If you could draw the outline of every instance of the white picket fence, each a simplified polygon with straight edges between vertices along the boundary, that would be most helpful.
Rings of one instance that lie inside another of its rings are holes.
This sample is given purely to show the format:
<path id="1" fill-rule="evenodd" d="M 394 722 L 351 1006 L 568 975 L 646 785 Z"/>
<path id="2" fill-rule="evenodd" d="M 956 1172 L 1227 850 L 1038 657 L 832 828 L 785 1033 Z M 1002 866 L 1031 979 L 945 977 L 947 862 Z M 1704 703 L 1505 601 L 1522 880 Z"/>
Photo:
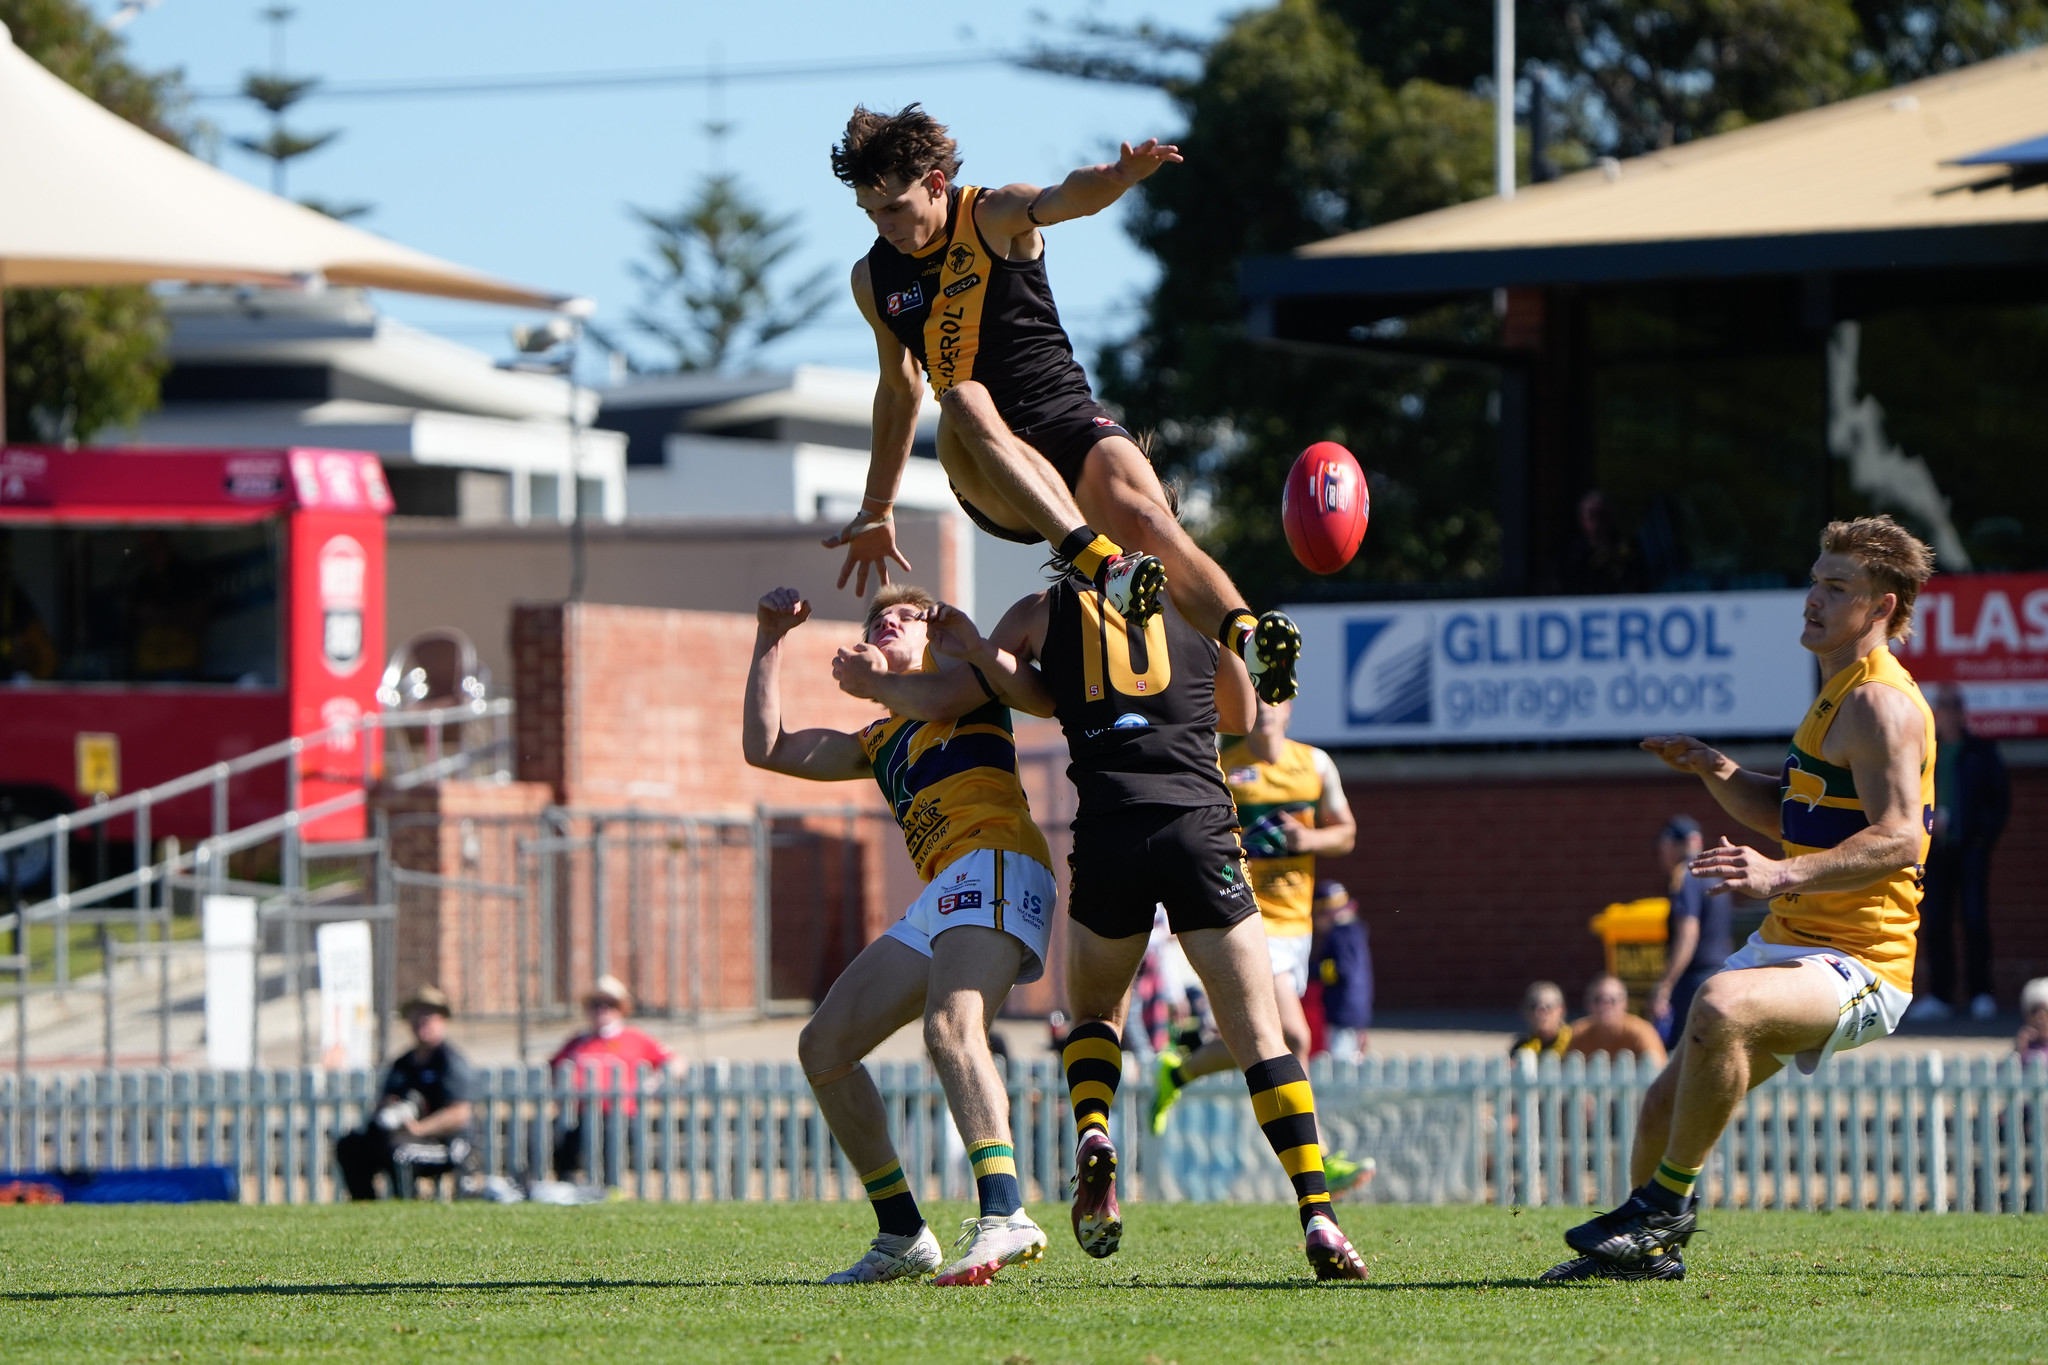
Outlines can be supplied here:
<path id="1" fill-rule="evenodd" d="M 2048 1067 L 2006 1059 L 1957 1061 L 1932 1055 L 1839 1057 L 1810 1079 L 1789 1071 L 1749 1095 L 1710 1161 L 1702 1185 L 1705 1201 L 1718 1207 L 2018 1211 L 2048 1210 Z M 1629 1136 L 1649 1069 L 1575 1057 L 1542 1060 L 1381 1058 L 1312 1068 L 1326 1148 L 1376 1158 L 1379 1175 L 1362 1197 L 1384 1202 L 1609 1205 L 1626 1194 Z M 615 1166 L 628 1196 L 663 1201 L 860 1199 L 861 1183 L 829 1135 L 797 1066 L 717 1062 L 604 1088 L 538 1069 L 480 1070 L 474 1135 L 485 1173 L 544 1177 L 562 1114 L 596 1102 L 605 1121 L 587 1126 L 587 1169 Z M 0 1078 L 0 1170 L 16 1172 L 224 1164 L 237 1172 L 245 1201 L 300 1203 L 338 1198 L 333 1139 L 362 1125 L 378 1085 L 373 1072 L 220 1072 L 132 1071 Z M 1240 1080 L 1224 1075 L 1199 1083 L 1184 1095 L 1163 1138 L 1149 1133 L 1149 1086 L 1136 1080 L 1121 1088 L 1113 1125 L 1127 1199 L 1282 1202 L 1290 1191 L 1254 1119 Z M 873 1065 L 912 1188 L 923 1198 L 971 1198 L 973 1181 L 935 1076 L 919 1063 Z M 1029 1200 L 1064 1201 L 1071 1169 L 1071 1126 L 1058 1059 L 1048 1056 L 1009 1065 L 1007 1075 L 1017 1162 Z"/>

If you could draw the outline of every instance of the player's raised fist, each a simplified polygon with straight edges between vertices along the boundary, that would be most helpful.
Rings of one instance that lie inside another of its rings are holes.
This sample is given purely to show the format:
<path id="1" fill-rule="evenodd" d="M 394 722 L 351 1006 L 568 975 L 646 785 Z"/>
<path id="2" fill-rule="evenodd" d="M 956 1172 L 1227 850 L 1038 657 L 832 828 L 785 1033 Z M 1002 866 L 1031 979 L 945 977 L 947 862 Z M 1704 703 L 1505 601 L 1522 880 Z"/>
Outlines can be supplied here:
<path id="1" fill-rule="evenodd" d="M 928 643 L 935 653 L 944 657 L 966 660 L 974 658 L 984 642 L 975 624 L 963 610 L 949 603 L 941 603 L 925 613 Z"/>
<path id="2" fill-rule="evenodd" d="M 812 612 L 812 604 L 801 596 L 800 590 L 788 587 L 779 587 L 764 595 L 757 604 L 757 623 L 761 632 L 777 639 L 807 620 Z"/>
<path id="3" fill-rule="evenodd" d="M 879 648 L 865 642 L 838 650 L 832 664 L 833 676 L 845 693 L 868 700 L 876 700 L 876 680 L 889 674 L 888 661 Z"/>

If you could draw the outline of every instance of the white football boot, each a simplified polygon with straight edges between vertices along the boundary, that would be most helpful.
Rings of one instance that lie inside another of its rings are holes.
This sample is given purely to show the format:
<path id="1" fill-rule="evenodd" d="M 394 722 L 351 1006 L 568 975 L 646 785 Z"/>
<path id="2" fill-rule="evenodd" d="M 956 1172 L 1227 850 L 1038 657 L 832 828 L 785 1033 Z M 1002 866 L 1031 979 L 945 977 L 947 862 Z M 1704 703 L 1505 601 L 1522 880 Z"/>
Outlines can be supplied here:
<path id="1" fill-rule="evenodd" d="M 937 1269 L 944 1260 L 943 1250 L 927 1223 L 911 1236 L 882 1234 L 873 1239 L 869 1251 L 851 1267 L 828 1276 L 823 1280 L 824 1284 L 869 1284 L 886 1282 L 905 1277 L 926 1275 Z"/>
<path id="2" fill-rule="evenodd" d="M 1010 1215 L 964 1219 L 962 1234 L 954 1246 L 956 1259 L 937 1274 L 933 1283 L 940 1286 L 987 1284 L 1004 1267 L 1040 1259 L 1049 1245 L 1043 1230 L 1021 1209 Z"/>

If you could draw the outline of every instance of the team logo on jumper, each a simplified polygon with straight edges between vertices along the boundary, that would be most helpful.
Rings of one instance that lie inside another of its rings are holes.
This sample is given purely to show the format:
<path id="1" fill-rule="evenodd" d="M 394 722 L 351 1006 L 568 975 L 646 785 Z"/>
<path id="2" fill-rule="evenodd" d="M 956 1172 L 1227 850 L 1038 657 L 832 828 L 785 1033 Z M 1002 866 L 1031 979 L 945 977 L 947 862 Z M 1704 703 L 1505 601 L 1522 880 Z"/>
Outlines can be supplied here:
<path id="1" fill-rule="evenodd" d="M 1816 808 L 1826 795 L 1826 780 L 1819 774 L 1802 769 L 1797 755 L 1788 757 L 1784 772 L 1784 802 L 1801 802 L 1809 811 Z"/>
<path id="2" fill-rule="evenodd" d="M 920 282 L 913 282 L 903 290 L 891 293 L 886 296 L 885 305 L 890 316 L 896 316 L 903 312 L 913 310 L 923 305 L 924 301 Z"/>
<path id="3" fill-rule="evenodd" d="M 1346 654 L 1345 708 L 1347 724 L 1354 726 L 1430 725 L 1432 717 L 1434 639 L 1428 616 L 1418 613 L 1395 616 L 1369 616 L 1350 618 L 1345 624 Z"/>
<path id="4" fill-rule="evenodd" d="M 975 251 L 965 243 L 954 246 L 948 256 L 948 264 L 954 274 L 965 274 L 974 265 Z"/>
<path id="5" fill-rule="evenodd" d="M 942 895 L 936 903 L 937 912 L 941 915 L 946 915 L 963 910 L 979 909 L 982 904 L 982 893 L 978 888 Z"/>

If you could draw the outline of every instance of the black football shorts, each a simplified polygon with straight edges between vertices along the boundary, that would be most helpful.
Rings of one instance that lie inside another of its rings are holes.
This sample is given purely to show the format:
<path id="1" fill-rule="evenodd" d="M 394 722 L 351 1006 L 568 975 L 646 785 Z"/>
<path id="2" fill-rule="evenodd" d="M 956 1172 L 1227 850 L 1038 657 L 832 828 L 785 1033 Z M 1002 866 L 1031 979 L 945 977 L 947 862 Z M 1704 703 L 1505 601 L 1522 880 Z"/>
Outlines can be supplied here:
<path id="1" fill-rule="evenodd" d="M 1076 489 L 1088 454 L 1098 442 L 1112 435 L 1130 439 L 1130 433 L 1094 401 L 1084 401 L 1058 414 L 1012 428 L 1015 435 L 1039 452 L 1060 474 L 1071 492 Z M 964 498 L 958 498 L 964 512 L 978 527 L 998 538 L 1024 544 L 1035 544 L 1044 538 L 1029 527 L 1019 530 L 1000 525 Z"/>
<path id="2" fill-rule="evenodd" d="M 1173 932 L 1229 927 L 1259 913 L 1251 888 L 1233 805 L 1194 806 L 1142 805 L 1081 814 L 1074 820 L 1070 870 L 1069 913 L 1073 920 L 1101 937 L 1116 939 L 1151 933 L 1156 905 L 1164 905 Z"/>

